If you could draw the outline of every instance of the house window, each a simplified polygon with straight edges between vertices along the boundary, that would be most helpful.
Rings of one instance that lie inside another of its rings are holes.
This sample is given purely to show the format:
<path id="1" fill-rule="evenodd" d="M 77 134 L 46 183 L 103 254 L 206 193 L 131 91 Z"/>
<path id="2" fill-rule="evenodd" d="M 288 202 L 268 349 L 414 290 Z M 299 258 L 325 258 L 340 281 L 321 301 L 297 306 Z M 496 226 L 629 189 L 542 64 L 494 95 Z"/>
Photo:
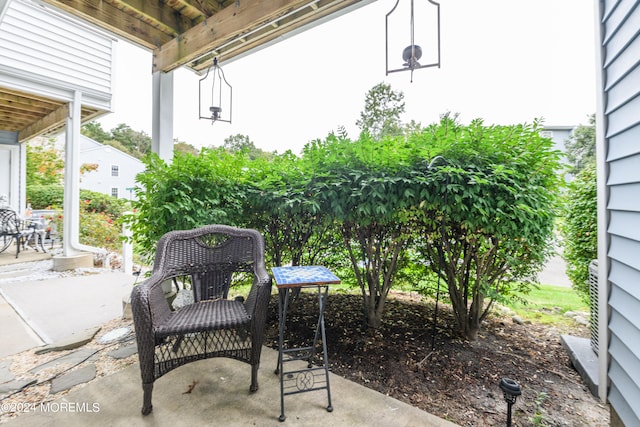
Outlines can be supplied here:
<path id="1" fill-rule="evenodd" d="M 111 187 L 111 195 L 116 198 L 118 198 L 118 196 L 119 192 L 117 187 L 113 187 L 112 189 Z"/>
<path id="2" fill-rule="evenodd" d="M 112 177 L 116 177 L 119 176 L 119 166 L 117 165 L 112 165 L 111 168 L 111 175 Z"/>

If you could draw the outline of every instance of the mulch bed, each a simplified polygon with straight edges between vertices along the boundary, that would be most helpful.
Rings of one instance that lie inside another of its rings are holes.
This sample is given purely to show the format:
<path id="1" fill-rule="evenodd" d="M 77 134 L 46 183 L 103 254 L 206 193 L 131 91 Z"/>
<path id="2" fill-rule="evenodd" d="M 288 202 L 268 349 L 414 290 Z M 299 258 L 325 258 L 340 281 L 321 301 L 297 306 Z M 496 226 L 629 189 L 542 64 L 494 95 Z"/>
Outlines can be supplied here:
<path id="1" fill-rule="evenodd" d="M 459 338 L 453 331 L 454 320 L 448 306 L 440 304 L 435 337 L 432 341 L 434 303 L 415 294 L 393 293 L 387 301 L 382 327 L 374 331 L 364 327 L 361 296 L 330 291 L 325 316 L 330 369 L 333 373 L 463 426 L 485 426 L 504 425 L 506 420 L 506 406 L 499 384 L 501 378 L 511 378 L 521 385 L 522 395 L 513 407 L 514 426 L 538 425 L 555 426 L 604 426 L 609 424 L 609 409 L 592 396 L 571 363 L 560 341 L 561 333 L 588 337 L 588 329 L 579 325 L 563 331 L 540 324 L 515 324 L 508 315 L 492 315 L 484 325 L 477 341 L 472 342 Z M 317 293 L 304 292 L 292 303 L 287 320 L 287 343 L 289 347 L 308 345 L 312 341 L 317 314 Z M 269 313 L 266 345 L 277 349 L 278 341 L 277 298 L 273 296 Z M 321 364 L 320 353 L 315 363 Z"/>

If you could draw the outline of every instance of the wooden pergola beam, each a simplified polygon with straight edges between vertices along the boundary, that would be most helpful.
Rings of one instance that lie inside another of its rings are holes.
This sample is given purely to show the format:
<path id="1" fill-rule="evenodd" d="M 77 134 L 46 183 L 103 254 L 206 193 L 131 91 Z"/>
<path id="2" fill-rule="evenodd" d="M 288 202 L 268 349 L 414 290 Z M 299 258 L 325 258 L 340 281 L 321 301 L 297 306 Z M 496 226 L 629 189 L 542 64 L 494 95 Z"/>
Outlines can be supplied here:
<path id="1" fill-rule="evenodd" d="M 153 71 L 167 72 L 194 61 L 212 51 L 217 51 L 221 60 L 227 60 L 276 38 L 281 35 L 363 0 L 265 0 L 252 2 L 242 2 L 238 5 L 232 4 L 184 33 L 179 37 L 154 50 Z M 206 68 L 206 65 L 192 67 L 198 69 Z"/>
<path id="2" fill-rule="evenodd" d="M 25 141 L 32 137 L 39 135 L 59 126 L 61 122 L 63 123 L 69 115 L 69 104 L 65 103 L 55 110 L 32 123 L 23 129 L 19 131 L 18 136 L 19 143 Z"/>
<path id="3" fill-rule="evenodd" d="M 107 0 L 42 0 L 97 26 L 112 32 L 125 39 L 135 41 L 150 49 L 153 49 L 166 43 L 178 35 L 177 28 L 192 26 L 190 21 L 178 22 L 178 16 L 167 17 L 166 7 L 161 7 L 162 0 L 136 0 L 129 2 L 137 7 L 142 7 L 145 12 L 146 21 L 127 13 L 126 7 L 119 8 Z M 169 25 L 164 20 L 170 19 L 173 24 Z"/>

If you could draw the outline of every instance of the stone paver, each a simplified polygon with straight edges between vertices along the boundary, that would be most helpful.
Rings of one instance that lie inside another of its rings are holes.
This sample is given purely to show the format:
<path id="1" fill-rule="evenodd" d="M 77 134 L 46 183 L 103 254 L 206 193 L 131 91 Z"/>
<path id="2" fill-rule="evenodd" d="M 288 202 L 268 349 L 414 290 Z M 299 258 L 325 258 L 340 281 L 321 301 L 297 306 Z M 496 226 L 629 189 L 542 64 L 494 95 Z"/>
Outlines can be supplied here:
<path id="1" fill-rule="evenodd" d="M 109 356 L 115 359 L 123 359 L 137 353 L 137 345 L 134 341 L 134 343 L 121 347 L 108 353 Z"/>
<path id="2" fill-rule="evenodd" d="M 24 388 L 37 382 L 37 379 L 28 378 L 30 379 L 25 379 L 15 380 L 1 384 L 0 385 L 0 394 L 7 394 L 15 392 L 23 389 Z"/>
<path id="3" fill-rule="evenodd" d="M 9 368 L 11 363 L 10 360 L 8 361 L 4 361 L 0 362 L 0 384 L 2 384 L 10 381 L 14 379 L 14 375 L 11 372 Z"/>
<path id="4" fill-rule="evenodd" d="M 70 372 L 54 379 L 52 382 L 50 390 L 50 394 L 54 394 L 71 388 L 76 385 L 84 383 L 93 380 L 96 376 L 96 372 L 97 372 L 95 364 L 91 364 Z"/>
<path id="5" fill-rule="evenodd" d="M 36 373 L 44 369 L 64 364 L 68 364 L 73 365 L 78 364 L 86 360 L 90 360 L 97 357 L 97 349 L 83 348 L 76 351 L 60 357 L 43 364 L 31 369 L 29 372 Z"/>
<path id="6" fill-rule="evenodd" d="M 34 354 L 42 354 L 53 351 L 58 351 L 74 349 L 82 346 L 90 342 L 101 329 L 101 327 L 93 327 L 77 333 L 75 333 L 66 338 L 44 346 L 36 350 Z"/>

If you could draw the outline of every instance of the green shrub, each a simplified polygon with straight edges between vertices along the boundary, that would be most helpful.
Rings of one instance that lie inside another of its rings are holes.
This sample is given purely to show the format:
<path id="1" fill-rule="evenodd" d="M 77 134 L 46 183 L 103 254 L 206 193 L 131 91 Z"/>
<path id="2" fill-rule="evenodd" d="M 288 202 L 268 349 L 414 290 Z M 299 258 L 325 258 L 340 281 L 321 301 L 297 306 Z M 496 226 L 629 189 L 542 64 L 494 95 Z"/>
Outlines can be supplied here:
<path id="1" fill-rule="evenodd" d="M 81 189 L 80 194 L 81 204 L 84 208 L 86 212 L 99 213 L 103 213 L 107 215 L 112 219 L 117 219 L 126 211 L 130 208 L 130 202 L 126 199 L 119 199 L 109 195 L 92 191 Z"/>
<path id="2" fill-rule="evenodd" d="M 120 228 L 116 222 L 107 214 L 102 212 L 85 212 L 81 213 L 80 222 L 80 242 L 87 245 L 103 248 L 113 251 L 121 251 L 120 232 Z"/>
<path id="3" fill-rule="evenodd" d="M 563 257 L 567 264 L 567 274 L 574 287 L 587 302 L 589 300 L 588 267 L 591 261 L 597 258 L 597 202 L 596 171 L 595 164 L 591 164 L 583 169 L 569 186 L 564 214 L 565 218 L 561 230 L 564 241 Z"/>
<path id="4" fill-rule="evenodd" d="M 189 153 L 176 154 L 171 163 L 167 164 L 155 154 L 150 155 L 145 159 L 146 170 L 138 175 L 136 193 L 138 200 L 132 204 L 136 212 L 127 218 L 136 240 L 137 250 L 144 257 L 153 254 L 157 240 L 168 231 L 190 229 L 210 224 L 240 225 L 242 220 L 243 205 L 246 195 L 244 166 L 248 165 L 243 153 L 232 154 L 220 149 L 204 149 L 198 157 Z"/>
<path id="5" fill-rule="evenodd" d="M 126 210 L 130 209 L 130 202 L 125 199 L 118 199 L 102 193 L 80 189 L 80 234 L 79 239 L 81 243 L 114 251 L 120 251 L 120 217 Z M 53 209 L 60 212 L 48 217 L 52 222 L 50 226 L 61 238 L 63 233 L 63 220 L 62 211 L 64 190 L 62 185 L 52 184 L 48 185 L 31 185 L 27 187 L 27 199 L 33 209 Z"/>
<path id="6" fill-rule="evenodd" d="M 45 185 L 35 184 L 27 186 L 26 192 L 27 196 L 27 202 L 30 203 L 33 209 L 48 209 L 54 207 L 62 207 L 63 203 L 64 189 L 63 185 L 57 184 L 51 184 Z"/>

